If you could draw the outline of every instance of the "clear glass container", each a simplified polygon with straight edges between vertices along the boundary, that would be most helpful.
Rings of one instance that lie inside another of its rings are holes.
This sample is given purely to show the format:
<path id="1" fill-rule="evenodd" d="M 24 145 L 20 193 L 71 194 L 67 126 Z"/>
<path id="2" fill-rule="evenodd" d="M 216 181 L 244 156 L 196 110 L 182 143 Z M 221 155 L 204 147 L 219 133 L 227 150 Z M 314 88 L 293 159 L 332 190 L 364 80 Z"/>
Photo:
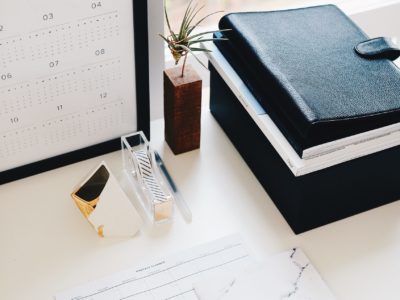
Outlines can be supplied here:
<path id="1" fill-rule="evenodd" d="M 174 197 L 169 185 L 165 182 L 157 164 L 154 152 L 151 148 L 145 136 L 142 132 L 139 132 L 121 137 L 123 165 L 124 170 L 130 182 L 133 186 L 137 197 L 140 201 L 150 221 L 154 223 L 166 222 L 171 220 L 174 212 Z"/>

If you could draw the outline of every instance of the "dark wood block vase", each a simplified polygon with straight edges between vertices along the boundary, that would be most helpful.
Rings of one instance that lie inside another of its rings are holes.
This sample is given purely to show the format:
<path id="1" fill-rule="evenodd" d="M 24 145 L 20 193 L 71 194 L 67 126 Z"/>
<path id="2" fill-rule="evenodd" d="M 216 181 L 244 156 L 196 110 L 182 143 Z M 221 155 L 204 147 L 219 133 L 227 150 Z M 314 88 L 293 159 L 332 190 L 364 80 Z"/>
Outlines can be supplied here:
<path id="1" fill-rule="evenodd" d="M 165 130 L 165 139 L 174 154 L 178 154 L 200 148 L 201 118 L 201 109 L 202 81 L 200 77 L 190 65 L 186 65 L 184 76 L 182 78 L 182 67 L 172 68 L 164 71 L 164 108 Z"/>

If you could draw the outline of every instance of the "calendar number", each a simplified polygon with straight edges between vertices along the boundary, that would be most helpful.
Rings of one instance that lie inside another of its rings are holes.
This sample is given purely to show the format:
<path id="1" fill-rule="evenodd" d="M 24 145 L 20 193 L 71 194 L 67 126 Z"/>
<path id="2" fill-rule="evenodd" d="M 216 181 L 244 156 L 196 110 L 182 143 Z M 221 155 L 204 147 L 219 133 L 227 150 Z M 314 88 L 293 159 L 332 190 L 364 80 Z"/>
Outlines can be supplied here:
<path id="1" fill-rule="evenodd" d="M 12 77 L 13 77 L 11 73 L 5 73 L 7 74 L 2 74 L 0 75 L 0 79 L 3 81 L 10 79 L 12 79 Z"/>
<path id="2" fill-rule="evenodd" d="M 54 19 L 54 14 L 50 12 L 51 13 L 44 14 L 42 17 L 43 21 L 48 21 Z"/>
<path id="3" fill-rule="evenodd" d="M 100 94 L 100 99 L 104 99 L 107 98 L 108 95 L 107 92 L 104 92 Z"/>
<path id="4" fill-rule="evenodd" d="M 57 105 L 57 111 L 62 111 L 63 109 L 63 105 Z"/>
<path id="5" fill-rule="evenodd" d="M 102 3 L 100 2 L 92 2 L 91 7 L 93 9 L 95 9 L 102 6 Z"/>
<path id="6" fill-rule="evenodd" d="M 2 25 L 0 25 L 0 31 L 1 33 L 4 29 L 4 26 Z"/>
<path id="7" fill-rule="evenodd" d="M 104 55 L 105 54 L 105 50 L 103 47 L 102 49 L 98 49 L 95 51 L 95 55 L 97 56 Z"/>
<path id="8" fill-rule="evenodd" d="M 51 61 L 49 64 L 49 66 L 50 68 L 54 68 L 58 66 L 59 64 L 59 60 L 54 60 L 56 61 Z"/>
<path id="9" fill-rule="evenodd" d="M 19 122 L 19 118 L 18 117 L 14 117 L 10 119 L 11 124 L 15 124 Z"/>

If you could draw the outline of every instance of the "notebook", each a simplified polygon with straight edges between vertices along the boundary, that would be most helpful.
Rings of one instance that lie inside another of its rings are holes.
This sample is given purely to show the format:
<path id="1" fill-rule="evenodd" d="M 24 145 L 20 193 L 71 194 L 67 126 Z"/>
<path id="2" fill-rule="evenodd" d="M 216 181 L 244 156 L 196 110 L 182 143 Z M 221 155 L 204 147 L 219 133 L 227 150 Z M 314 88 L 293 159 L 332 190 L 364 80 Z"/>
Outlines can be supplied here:
<path id="1" fill-rule="evenodd" d="M 219 25 L 221 29 L 233 29 L 223 33 L 230 41 L 216 42 L 216 45 L 283 134 L 300 157 L 304 158 L 316 156 L 331 149 L 317 146 L 398 123 L 400 122 L 400 103 L 399 99 L 400 81 L 400 70 L 391 60 L 382 57 L 366 58 L 358 55 L 354 48 L 370 38 L 333 4 L 314 7 L 280 11 L 235 13 L 224 16 Z"/>

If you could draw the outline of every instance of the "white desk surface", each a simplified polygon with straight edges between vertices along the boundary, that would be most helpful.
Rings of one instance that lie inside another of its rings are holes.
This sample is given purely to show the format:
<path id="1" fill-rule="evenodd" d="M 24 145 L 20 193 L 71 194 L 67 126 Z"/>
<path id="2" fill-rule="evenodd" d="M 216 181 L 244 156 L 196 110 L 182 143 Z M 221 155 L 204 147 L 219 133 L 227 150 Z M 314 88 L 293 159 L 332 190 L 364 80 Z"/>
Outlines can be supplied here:
<path id="1" fill-rule="evenodd" d="M 395 203 L 295 236 L 270 199 L 233 146 L 207 110 L 203 112 L 201 149 L 175 157 L 163 140 L 163 121 L 152 122 L 152 144 L 160 153 L 193 212 L 193 223 L 185 224 L 178 211 L 172 225 L 149 232 L 142 232 L 132 239 L 102 239 L 97 236 L 70 198 L 70 193 L 77 182 L 92 168 L 102 160 L 106 160 L 117 175 L 120 167 L 120 153 L 116 152 L 5 185 L 0 186 L 0 299 L 50 300 L 59 291 L 134 266 L 142 261 L 170 254 L 237 232 L 241 233 L 251 250 L 261 259 L 298 245 L 304 250 L 338 299 L 399 299 L 400 267 L 400 202 Z"/>

